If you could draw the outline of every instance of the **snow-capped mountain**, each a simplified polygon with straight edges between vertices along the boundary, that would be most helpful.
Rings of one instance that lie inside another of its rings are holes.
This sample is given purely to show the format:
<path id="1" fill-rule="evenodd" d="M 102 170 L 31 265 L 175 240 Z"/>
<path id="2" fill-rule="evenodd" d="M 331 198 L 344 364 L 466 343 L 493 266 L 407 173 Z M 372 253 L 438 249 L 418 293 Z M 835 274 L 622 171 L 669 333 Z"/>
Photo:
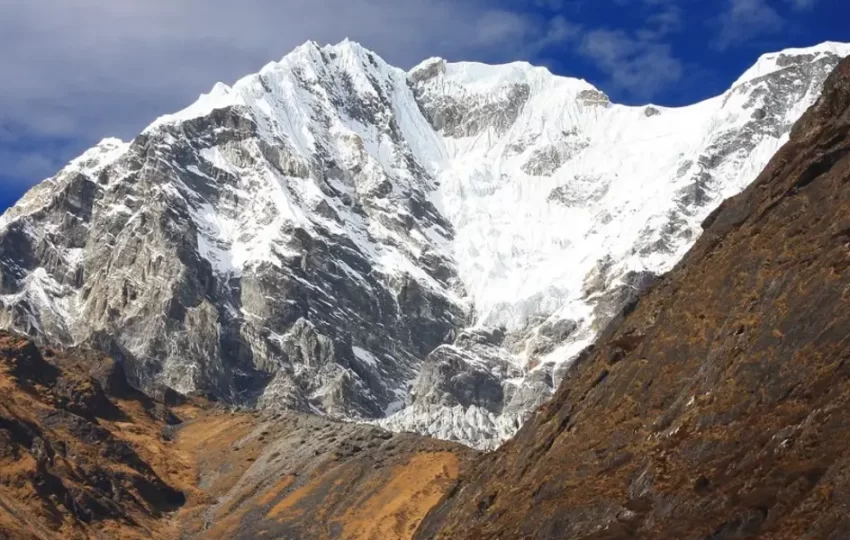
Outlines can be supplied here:
<path id="1" fill-rule="evenodd" d="M 89 343 L 123 358 L 132 383 L 147 391 L 203 391 L 234 404 L 295 410 L 377 421 L 393 429 L 412 430 L 488 448 L 509 437 L 569 371 L 570 362 L 659 275 L 671 268 L 698 237 L 702 220 L 723 200 L 751 182 L 786 138 L 792 124 L 814 102 L 827 75 L 850 47 L 835 43 L 765 55 L 721 96 L 684 108 L 618 106 L 590 84 L 523 63 L 495 66 L 430 59 L 405 73 L 354 43 L 325 47 L 309 43 L 230 87 L 220 84 L 182 112 L 158 119 L 130 144 L 107 139 L 30 192 L 0 219 L 0 325 L 58 344 Z"/>

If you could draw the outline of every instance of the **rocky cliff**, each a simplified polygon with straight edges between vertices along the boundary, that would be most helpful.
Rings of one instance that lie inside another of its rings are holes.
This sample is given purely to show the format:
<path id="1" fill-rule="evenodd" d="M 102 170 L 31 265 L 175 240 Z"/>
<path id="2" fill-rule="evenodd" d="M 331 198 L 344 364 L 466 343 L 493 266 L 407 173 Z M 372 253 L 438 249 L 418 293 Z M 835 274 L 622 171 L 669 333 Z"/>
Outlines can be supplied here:
<path id="1" fill-rule="evenodd" d="M 789 141 L 748 189 L 725 202 L 703 222 L 705 232 L 685 258 L 637 302 L 631 302 L 567 375 L 556 396 L 525 425 L 516 438 L 482 460 L 425 520 L 417 538 L 500 538 L 504 539 L 619 538 L 845 538 L 850 536 L 850 328 L 850 213 L 850 61 L 845 60 L 828 79 L 822 96 L 794 127 Z"/>

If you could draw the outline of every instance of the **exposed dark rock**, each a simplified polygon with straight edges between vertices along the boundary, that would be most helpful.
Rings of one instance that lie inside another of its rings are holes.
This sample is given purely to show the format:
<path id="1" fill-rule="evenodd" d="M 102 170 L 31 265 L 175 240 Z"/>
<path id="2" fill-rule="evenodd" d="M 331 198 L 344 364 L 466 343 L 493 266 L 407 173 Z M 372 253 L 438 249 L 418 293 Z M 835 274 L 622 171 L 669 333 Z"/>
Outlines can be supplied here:
<path id="1" fill-rule="evenodd" d="M 356 165 L 342 170 L 328 153 L 318 152 L 308 163 L 285 141 L 262 138 L 257 120 L 240 107 L 225 107 L 202 117 L 148 131 L 136 139 L 121 158 L 95 174 L 84 169 L 97 164 L 96 158 L 81 161 L 74 170 L 36 188 L 30 196 L 47 204 L 0 232 L 4 256 L 0 260 L 0 293 L 20 295 L 0 312 L 0 327 L 14 328 L 36 338 L 63 345 L 87 343 L 121 359 L 121 369 L 130 385 L 162 400 L 168 392 L 202 392 L 235 405 L 258 405 L 357 417 L 378 417 L 417 372 L 421 359 L 467 324 L 464 308 L 408 274 L 384 275 L 375 266 L 374 257 L 349 237 L 327 229 L 322 219 L 347 227 L 340 208 L 325 200 L 310 209 L 315 220 L 308 226 L 289 226 L 272 234 L 285 239 L 285 245 L 275 245 L 267 260 L 238 272 L 209 252 L 218 249 L 199 215 L 214 207 L 226 219 L 238 220 L 240 206 L 253 204 L 245 194 L 265 189 L 260 179 L 248 179 L 206 157 L 213 148 L 243 170 L 267 166 L 288 177 L 316 185 L 334 199 L 346 198 L 360 218 L 373 220 L 403 239 L 434 227 L 450 240 L 453 229 L 426 198 L 427 175 L 411 157 L 400 156 L 411 175 L 424 181 L 403 189 L 386 178 L 362 187 Z M 351 118 L 386 128 L 388 137 L 407 148 L 393 118 L 393 106 L 382 83 L 372 80 L 369 91 L 356 90 L 349 79 L 343 95 L 331 95 Z M 458 280 L 452 262 L 431 248 L 417 252 L 425 273 L 449 290 Z M 268 201 L 253 212 L 258 225 L 270 227 L 280 219 L 280 208 Z M 377 365 L 354 361 L 353 346 L 365 349 L 378 359 L 390 359 Z M 301 196 L 286 183 L 284 196 L 296 199 Z M 80 307 L 72 314 L 59 304 L 66 301 Z M 336 91 L 332 80 L 321 80 L 327 92 Z M 313 82 L 305 78 L 302 83 L 313 93 Z M 398 205 L 399 212 L 387 212 L 387 204 Z"/>
<path id="2" fill-rule="evenodd" d="M 415 76 L 411 83 L 422 112 L 436 130 L 453 137 L 463 137 L 475 135 L 490 127 L 502 133 L 513 125 L 530 95 L 530 87 L 526 84 L 517 84 L 493 100 L 487 97 L 470 96 L 465 100 L 459 100 L 446 95 L 436 97 L 426 91 L 427 86 L 435 77 L 436 72 L 425 78 Z"/>
<path id="3" fill-rule="evenodd" d="M 504 397 L 502 385 L 502 378 L 492 372 L 487 365 L 477 365 L 476 358 L 450 346 L 441 346 L 428 356 L 412 393 L 415 404 L 419 402 L 452 407 L 458 405 L 468 407 L 474 405 L 488 410 L 499 415 L 504 404 Z"/>
<path id="4" fill-rule="evenodd" d="M 578 93 L 577 100 L 581 103 L 588 106 L 592 106 L 607 107 L 610 103 L 610 98 L 605 93 L 598 90 L 585 90 Z"/>

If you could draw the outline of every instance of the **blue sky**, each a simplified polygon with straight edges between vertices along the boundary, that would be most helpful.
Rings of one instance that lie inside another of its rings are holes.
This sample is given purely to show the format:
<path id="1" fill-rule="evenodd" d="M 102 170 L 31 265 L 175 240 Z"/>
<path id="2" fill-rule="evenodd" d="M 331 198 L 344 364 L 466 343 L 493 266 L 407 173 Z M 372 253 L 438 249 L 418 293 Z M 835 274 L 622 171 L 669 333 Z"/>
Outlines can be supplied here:
<path id="1" fill-rule="evenodd" d="M 157 116 L 183 108 L 218 81 L 231 82 L 280 57 L 309 38 L 327 44 L 349 37 L 376 51 L 390 63 L 407 68 L 428 57 L 499 62 L 521 59 L 548 66 L 555 73 L 585 78 L 620 102 L 683 105 L 723 92 L 761 53 L 827 41 L 850 41 L 850 2 L 839 0 L 206 0 L 0 0 L 0 166 L 0 210 L 13 203 L 27 188 L 58 170 L 62 165 L 107 135 L 130 139 Z"/>

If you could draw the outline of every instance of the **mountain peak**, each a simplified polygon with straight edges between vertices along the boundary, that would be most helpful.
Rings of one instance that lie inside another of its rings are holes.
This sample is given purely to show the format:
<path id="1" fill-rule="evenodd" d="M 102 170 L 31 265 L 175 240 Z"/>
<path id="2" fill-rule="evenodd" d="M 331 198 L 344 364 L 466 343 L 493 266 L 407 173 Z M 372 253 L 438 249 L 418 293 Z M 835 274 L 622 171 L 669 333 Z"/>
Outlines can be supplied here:
<path id="1" fill-rule="evenodd" d="M 359 88 L 368 90 L 371 71 L 385 78 L 389 73 L 402 74 L 401 70 L 389 66 L 379 56 L 353 41 L 347 39 L 337 44 L 320 46 L 316 41 L 308 41 L 293 50 L 279 61 L 266 64 L 259 72 L 243 77 L 231 86 L 218 82 L 209 93 L 203 94 L 192 104 L 177 113 L 162 116 L 152 123 L 146 132 L 166 124 L 172 124 L 205 116 L 213 110 L 236 106 L 259 108 L 256 112 L 261 116 L 269 116 L 268 108 L 275 99 L 267 97 L 303 83 L 295 80 L 304 77 L 316 83 L 322 78 L 332 78 L 328 70 L 335 70 L 337 74 L 346 73 L 349 82 L 358 83 Z"/>
<path id="2" fill-rule="evenodd" d="M 477 62 L 449 62 L 442 58 L 434 57 L 423 61 L 408 72 L 408 77 L 417 84 L 424 84 L 431 81 L 439 85 L 447 84 L 461 88 L 465 92 L 473 94 L 485 94 L 500 91 L 521 85 L 528 85 L 532 92 L 541 92 L 551 89 L 576 93 L 583 91 L 599 91 L 585 80 L 554 75 L 547 67 L 533 65 L 525 61 L 520 61 L 494 65 Z"/>
<path id="3" fill-rule="evenodd" d="M 700 225 L 721 201 L 746 187 L 787 137 L 792 124 L 816 98 L 836 58 L 826 52 L 798 58 L 756 86 L 736 88 L 734 96 L 674 109 L 615 105 L 593 85 L 520 62 L 495 66 L 431 58 L 405 74 L 354 42 L 323 46 L 310 42 L 230 86 L 218 84 L 183 111 L 157 120 L 130 145 L 108 140 L 72 163 L 72 167 L 36 188 L 3 219 L 18 226 L 0 227 L 0 325 L 61 343 L 92 343 L 125 356 L 132 383 L 147 390 L 205 391 L 234 404 L 374 419 L 405 408 L 390 424 L 490 448 L 511 434 L 567 373 L 573 361 L 607 325 L 679 260 L 701 233 Z"/>
<path id="4" fill-rule="evenodd" d="M 744 192 L 724 202 L 705 223 L 705 234 L 668 275 L 624 312 L 572 370 L 550 403 L 541 409 L 511 442 L 481 461 L 428 516 L 414 538 L 434 540 L 464 538 L 850 538 L 846 506 L 850 490 L 848 357 L 850 317 L 844 296 L 850 283 L 847 248 L 850 164 L 850 60 L 845 60 L 828 78 L 821 99 L 798 121 L 788 142 Z M 784 97 L 771 87 L 771 99 Z"/>
<path id="5" fill-rule="evenodd" d="M 114 137 L 108 137 L 103 139 L 96 145 L 74 160 L 70 162 L 69 167 L 90 176 L 95 176 L 105 168 L 119 159 L 128 149 L 130 144 Z"/>
<path id="6" fill-rule="evenodd" d="M 790 66 L 806 63 L 812 63 L 819 59 L 827 57 L 842 58 L 850 55 L 850 43 L 831 42 L 827 41 L 813 46 L 800 48 L 789 48 L 781 51 L 762 54 L 754 65 L 733 83 L 733 88 L 752 80 L 766 76 L 772 73 Z"/>

